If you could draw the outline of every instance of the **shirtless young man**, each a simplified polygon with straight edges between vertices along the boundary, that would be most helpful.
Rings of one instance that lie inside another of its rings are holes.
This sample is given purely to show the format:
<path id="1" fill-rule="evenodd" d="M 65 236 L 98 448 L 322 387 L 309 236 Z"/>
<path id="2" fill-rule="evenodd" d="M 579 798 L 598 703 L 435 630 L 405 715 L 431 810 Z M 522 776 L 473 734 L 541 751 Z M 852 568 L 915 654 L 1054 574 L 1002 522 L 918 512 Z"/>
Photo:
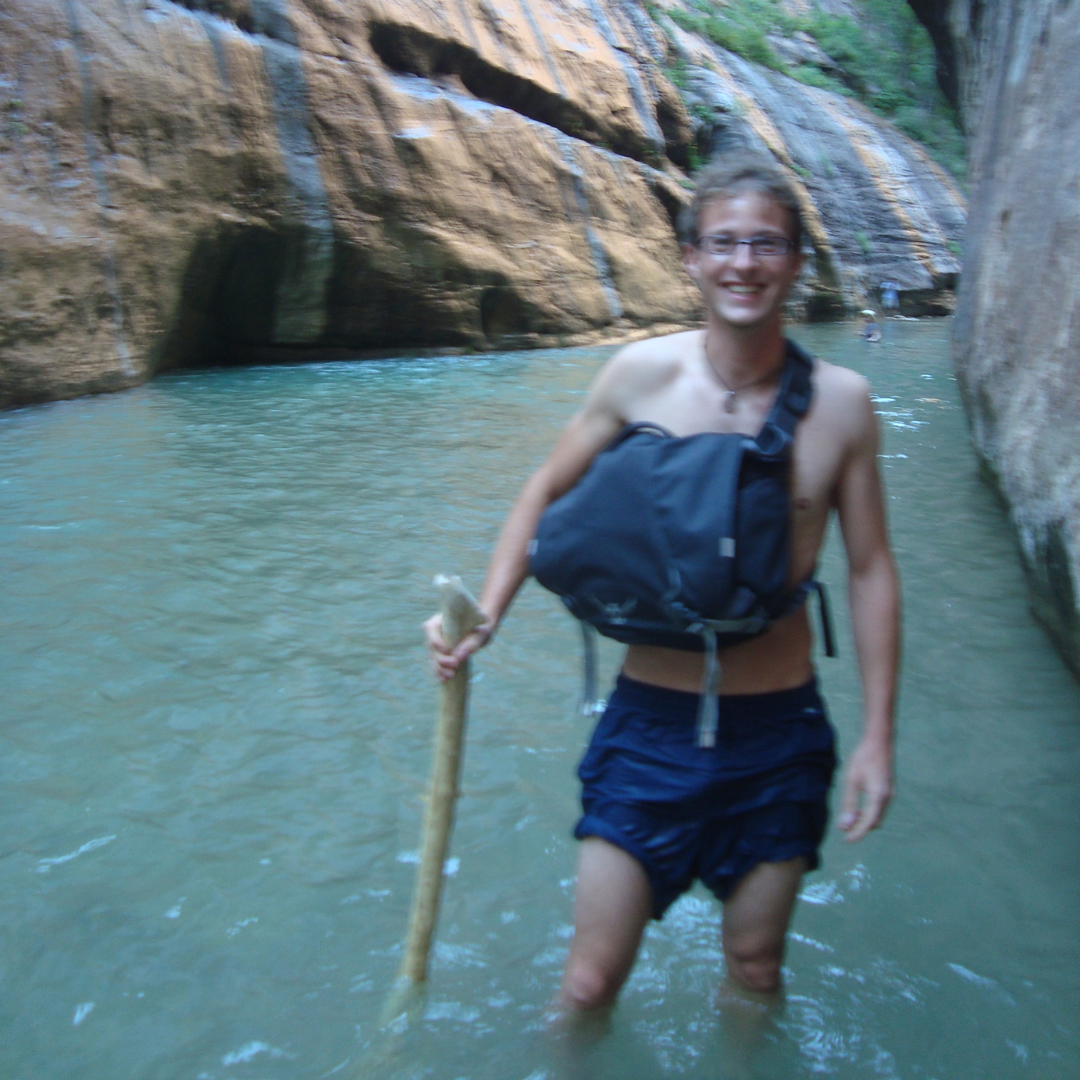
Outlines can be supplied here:
<path id="1" fill-rule="evenodd" d="M 680 725 L 692 731 L 703 674 L 702 654 L 650 646 L 629 646 L 617 686 L 578 773 L 585 784 L 573 938 L 561 990 L 567 1008 L 585 1010 L 611 1004 L 630 971 L 646 924 L 700 876 L 723 901 L 722 941 L 730 978 L 744 988 L 767 993 L 778 989 L 787 929 L 803 873 L 816 865 L 834 763 L 833 736 L 815 687 L 809 618 L 804 605 L 778 621 L 765 634 L 721 652 L 720 738 L 714 750 L 693 749 L 689 770 L 673 763 L 669 747 L 657 757 L 659 799 L 685 785 L 682 819 L 674 805 L 653 818 L 631 799 L 619 804 L 620 768 L 640 786 L 642 765 L 655 742 Z M 744 154 L 711 164 L 700 177 L 684 235 L 684 265 L 701 290 L 707 328 L 635 343 L 620 350 L 602 370 L 582 411 L 573 418 L 547 460 L 527 482 L 501 531 L 479 603 L 491 620 L 450 652 L 440 635 L 438 616 L 424 624 L 437 676 L 447 679 L 465 657 L 488 641 L 528 573 L 527 549 L 543 510 L 578 481 L 594 458 L 627 422 L 654 421 L 679 436 L 702 432 L 758 433 L 773 404 L 785 353 L 780 308 L 800 269 L 801 222 L 797 201 L 786 180 L 770 161 Z M 899 587 L 888 543 L 877 457 L 878 435 L 866 380 L 849 370 L 817 360 L 814 367 L 812 407 L 796 429 L 792 469 L 792 585 L 812 576 L 831 509 L 838 513 L 849 569 L 850 607 L 864 696 L 864 733 L 846 765 L 839 825 L 854 842 L 880 823 L 891 795 L 893 708 L 899 649 Z M 715 771 L 703 788 L 699 756 L 715 755 Z M 637 728 L 632 758 L 624 753 Z"/>

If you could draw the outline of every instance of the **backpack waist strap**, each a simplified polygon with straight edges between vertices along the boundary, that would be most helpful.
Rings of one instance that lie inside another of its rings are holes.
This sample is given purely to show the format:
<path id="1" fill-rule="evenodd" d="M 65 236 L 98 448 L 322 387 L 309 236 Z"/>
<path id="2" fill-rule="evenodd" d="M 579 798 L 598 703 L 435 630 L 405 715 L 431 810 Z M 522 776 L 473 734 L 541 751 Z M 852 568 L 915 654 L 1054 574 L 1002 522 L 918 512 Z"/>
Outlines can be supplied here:
<path id="1" fill-rule="evenodd" d="M 701 748 L 715 747 L 718 722 L 718 698 L 723 670 L 717 656 L 717 631 L 751 629 L 729 622 L 702 624 L 696 631 L 703 638 L 705 659 L 697 722 L 697 742 Z M 598 681 L 597 630 L 588 622 L 579 620 L 583 641 L 583 691 L 580 707 L 580 714 L 590 717 L 600 716 L 606 707 L 606 701 L 598 697 Z M 810 578 L 793 591 L 789 612 L 805 602 L 811 592 L 817 592 L 824 650 L 826 657 L 836 657 L 835 641 L 827 592 L 824 583 Z"/>

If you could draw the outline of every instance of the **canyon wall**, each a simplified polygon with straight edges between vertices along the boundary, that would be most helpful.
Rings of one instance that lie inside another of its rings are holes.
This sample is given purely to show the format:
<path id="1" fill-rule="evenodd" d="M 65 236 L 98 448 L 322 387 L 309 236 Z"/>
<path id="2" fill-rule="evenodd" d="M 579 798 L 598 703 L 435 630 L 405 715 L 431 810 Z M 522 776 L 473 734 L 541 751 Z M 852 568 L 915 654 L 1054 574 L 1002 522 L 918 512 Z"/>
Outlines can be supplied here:
<path id="1" fill-rule="evenodd" d="M 592 340 L 687 325 L 697 318 L 696 296 L 681 268 L 672 221 L 687 199 L 694 140 L 715 148 L 737 139 L 766 145 L 789 169 L 807 208 L 815 254 L 797 302 L 805 313 L 829 316 L 862 305 L 882 279 L 898 281 L 908 310 L 948 310 L 964 213 L 963 198 L 917 146 L 854 102 L 759 68 L 651 16 L 634 0 L 90 0 L 6 0 L 0 23 L 0 406 L 125 387 L 170 367 L 425 349 L 501 349 Z M 690 76 L 681 94 L 667 76 L 675 60 Z"/>
<path id="2" fill-rule="evenodd" d="M 828 318 L 875 302 L 883 280 L 898 285 L 904 314 L 951 314 L 967 203 L 953 180 L 921 148 L 854 98 L 810 86 L 747 60 L 675 25 L 668 17 L 659 17 L 683 70 L 683 97 L 693 112 L 698 146 L 703 157 L 742 144 L 767 149 L 788 168 L 802 195 L 802 207 L 814 248 L 814 272 L 803 285 L 800 315 Z M 830 60 L 801 36 L 785 44 L 802 52 L 790 57 L 829 67 Z"/>
<path id="3" fill-rule="evenodd" d="M 952 0 L 947 4 L 910 0 L 938 44 L 943 89 L 954 94 L 969 134 L 971 206 L 955 326 L 956 368 L 978 455 L 1009 506 L 1037 616 L 1049 630 L 1073 670 L 1080 676 L 1080 240 L 1080 5 L 1076 0 Z"/>

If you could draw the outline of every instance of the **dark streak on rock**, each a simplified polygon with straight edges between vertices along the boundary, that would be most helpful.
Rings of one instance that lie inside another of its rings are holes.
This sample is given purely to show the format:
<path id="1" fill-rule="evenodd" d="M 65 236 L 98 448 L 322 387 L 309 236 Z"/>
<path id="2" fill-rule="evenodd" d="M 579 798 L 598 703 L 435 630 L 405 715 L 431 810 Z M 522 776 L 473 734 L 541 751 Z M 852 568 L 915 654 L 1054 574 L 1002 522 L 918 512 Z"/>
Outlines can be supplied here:
<path id="1" fill-rule="evenodd" d="M 594 118 L 560 94 L 556 94 L 531 81 L 489 64 L 473 50 L 459 43 L 440 38 L 414 27 L 375 20 L 369 27 L 372 48 L 387 67 L 396 72 L 429 78 L 440 75 L 457 75 L 471 94 L 480 99 L 511 110 L 529 119 L 543 123 L 573 137 L 597 144 L 610 143 L 610 148 L 618 154 L 641 161 L 653 156 L 655 148 L 644 146 L 627 132 L 616 129 L 599 130 Z"/>
<path id="2" fill-rule="evenodd" d="M 73 45 L 78 60 L 81 82 L 84 143 L 100 206 L 104 237 L 104 273 L 111 304 L 111 318 L 121 374 L 125 378 L 132 379 L 136 376 L 125 334 L 122 303 L 117 275 L 113 241 L 109 229 L 107 215 L 112 203 L 102 163 L 95 143 L 93 114 L 94 92 L 88 57 L 73 0 L 62 0 Z"/>

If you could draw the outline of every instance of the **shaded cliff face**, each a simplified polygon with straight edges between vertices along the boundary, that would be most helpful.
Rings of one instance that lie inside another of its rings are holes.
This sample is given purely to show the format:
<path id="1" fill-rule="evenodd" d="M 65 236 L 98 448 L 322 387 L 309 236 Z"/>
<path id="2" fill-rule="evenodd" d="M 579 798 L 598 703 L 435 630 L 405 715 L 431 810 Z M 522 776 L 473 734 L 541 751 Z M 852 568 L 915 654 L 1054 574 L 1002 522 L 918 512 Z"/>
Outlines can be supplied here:
<path id="1" fill-rule="evenodd" d="M 518 347 L 683 325 L 697 318 L 697 298 L 681 267 L 671 222 L 688 197 L 684 173 L 696 125 L 718 144 L 741 123 L 789 165 L 800 184 L 812 223 L 818 265 L 802 296 L 811 313 L 860 304 L 877 277 L 899 281 L 907 298 L 936 297 L 955 271 L 947 252 L 963 218 L 960 197 L 906 139 L 839 98 L 769 75 L 710 46 L 695 65 L 696 121 L 663 71 L 672 44 L 635 0 L 264 0 L 8 0 L 0 17 L 0 405 L 132 385 L 169 366 L 363 350 Z M 809 145 L 828 129 L 827 156 Z M 684 36 L 681 49 L 704 47 Z"/>
<path id="2" fill-rule="evenodd" d="M 1050 631 L 1071 666 L 1080 673 L 1080 283 L 1080 4 L 1043 0 L 999 0 L 994 4 L 955 0 L 946 7 L 911 0 L 913 8 L 952 43 L 941 55 L 957 91 L 970 139 L 971 208 L 955 328 L 956 367 L 977 451 L 1008 503 L 1031 586 L 1034 610 Z"/>
<path id="3" fill-rule="evenodd" d="M 911 314 L 943 314 L 951 312 L 967 203 L 951 178 L 916 144 L 852 98 L 815 88 L 748 61 L 668 22 L 666 27 L 686 69 L 684 96 L 694 113 L 699 145 L 707 155 L 737 144 L 765 147 L 789 168 L 803 195 L 803 207 L 815 253 L 816 274 L 803 285 L 807 314 L 828 316 L 873 302 L 883 280 L 898 284 L 904 312 Z"/>

